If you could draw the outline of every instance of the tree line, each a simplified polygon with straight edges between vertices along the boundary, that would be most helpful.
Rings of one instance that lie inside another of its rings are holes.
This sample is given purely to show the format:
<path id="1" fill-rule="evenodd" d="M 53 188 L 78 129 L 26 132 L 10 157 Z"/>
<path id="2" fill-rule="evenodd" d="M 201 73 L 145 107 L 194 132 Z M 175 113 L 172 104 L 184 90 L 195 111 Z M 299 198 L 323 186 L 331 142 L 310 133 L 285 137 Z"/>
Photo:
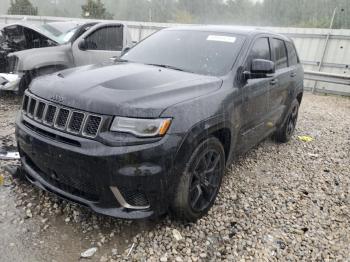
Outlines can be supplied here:
<path id="1" fill-rule="evenodd" d="M 262 26 L 299 27 L 317 27 L 322 28 L 329 27 L 333 13 L 336 7 L 336 14 L 334 22 L 334 28 L 350 28 L 350 0 L 264 0 L 260 1 L 246 0 L 73 0 L 11 0 L 8 10 L 9 14 L 58 16 L 77 17 L 139 21 L 156 22 L 181 23 L 220 24 L 228 24 Z"/>

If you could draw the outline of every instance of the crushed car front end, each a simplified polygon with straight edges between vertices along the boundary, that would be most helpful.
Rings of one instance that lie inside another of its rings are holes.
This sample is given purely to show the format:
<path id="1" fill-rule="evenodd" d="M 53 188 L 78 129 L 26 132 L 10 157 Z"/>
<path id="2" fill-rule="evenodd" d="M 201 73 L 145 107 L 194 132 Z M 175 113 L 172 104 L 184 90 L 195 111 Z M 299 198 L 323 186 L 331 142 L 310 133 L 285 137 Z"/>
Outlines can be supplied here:
<path id="1" fill-rule="evenodd" d="M 18 116 L 16 126 L 16 133 L 21 160 L 28 180 L 37 186 L 47 191 L 53 192 L 61 197 L 88 207 L 98 213 L 115 217 L 130 219 L 137 219 L 157 216 L 166 212 L 167 204 L 166 198 L 170 198 L 174 157 L 180 138 L 177 136 L 169 135 L 159 138 L 138 139 L 129 134 L 110 134 L 109 129 L 113 120 L 112 116 L 96 114 L 62 106 L 58 103 L 53 103 L 40 98 L 27 91 L 24 97 L 22 109 Z"/>
<path id="2" fill-rule="evenodd" d="M 4 62 L 1 67 L 0 76 L 0 90 L 9 91 L 17 91 L 19 87 L 19 85 L 23 76 L 23 73 L 17 71 L 18 59 L 18 57 L 14 55 L 6 56 L 6 60 L 4 57 L 3 63 Z M 2 59 L 1 57 L 0 60 Z"/>

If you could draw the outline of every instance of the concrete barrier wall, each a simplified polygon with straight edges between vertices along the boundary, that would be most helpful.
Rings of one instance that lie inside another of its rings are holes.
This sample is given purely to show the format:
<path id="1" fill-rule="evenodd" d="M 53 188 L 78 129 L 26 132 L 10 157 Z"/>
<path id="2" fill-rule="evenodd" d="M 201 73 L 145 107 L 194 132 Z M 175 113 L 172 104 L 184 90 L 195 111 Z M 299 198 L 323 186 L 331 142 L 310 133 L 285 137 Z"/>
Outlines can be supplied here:
<path id="1" fill-rule="evenodd" d="M 260 27 L 260 28 L 287 35 L 293 39 L 298 50 L 299 55 L 306 70 L 319 71 L 339 74 L 350 75 L 350 30 L 307 28 L 294 28 L 272 27 Z M 128 25 L 133 41 L 139 41 L 153 33 L 163 28 L 177 26 L 182 24 L 155 23 L 126 21 L 119 21 Z M 8 24 L 23 21 L 30 23 L 39 24 L 56 21 L 83 20 L 88 20 L 86 19 L 36 16 L 28 16 L 2 15 L 0 18 L 0 24 Z M 316 86 L 317 90 L 327 93 L 332 93 L 350 95 L 350 86 L 330 83 L 310 81 L 306 80 L 305 87 L 310 89 Z"/>

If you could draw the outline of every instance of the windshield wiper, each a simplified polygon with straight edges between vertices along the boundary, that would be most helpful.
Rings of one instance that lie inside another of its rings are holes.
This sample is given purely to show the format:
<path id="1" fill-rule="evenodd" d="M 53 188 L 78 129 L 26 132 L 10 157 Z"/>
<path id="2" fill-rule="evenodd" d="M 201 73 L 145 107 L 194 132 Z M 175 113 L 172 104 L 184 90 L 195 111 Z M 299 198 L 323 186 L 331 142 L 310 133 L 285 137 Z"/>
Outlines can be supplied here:
<path id="1" fill-rule="evenodd" d="M 148 65 L 154 66 L 161 67 L 165 68 L 179 71 L 193 73 L 187 70 L 182 69 L 174 66 L 162 64 L 154 64 L 150 63 L 148 64 L 147 62 L 147 66 Z"/>

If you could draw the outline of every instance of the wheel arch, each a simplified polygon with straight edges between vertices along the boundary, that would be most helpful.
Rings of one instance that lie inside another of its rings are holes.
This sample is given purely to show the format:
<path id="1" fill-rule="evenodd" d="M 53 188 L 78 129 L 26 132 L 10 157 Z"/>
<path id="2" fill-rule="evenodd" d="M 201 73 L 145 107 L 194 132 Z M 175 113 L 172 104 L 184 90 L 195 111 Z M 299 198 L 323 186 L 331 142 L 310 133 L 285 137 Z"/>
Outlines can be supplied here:
<path id="1" fill-rule="evenodd" d="M 303 92 L 299 92 L 296 97 L 297 101 L 298 99 L 299 105 L 300 105 L 302 101 L 303 96 Z"/>
<path id="2" fill-rule="evenodd" d="M 206 139 L 210 137 L 215 137 L 220 141 L 223 146 L 225 153 L 225 157 L 226 163 L 230 161 L 232 154 L 233 131 L 232 131 L 230 121 L 223 121 L 222 116 L 209 119 L 201 122 L 192 127 L 187 133 L 183 139 L 181 144 L 178 149 L 176 153 L 175 159 L 175 163 L 178 163 L 180 168 L 183 167 L 183 164 L 186 163 L 186 159 L 189 159 L 196 146 Z"/>

